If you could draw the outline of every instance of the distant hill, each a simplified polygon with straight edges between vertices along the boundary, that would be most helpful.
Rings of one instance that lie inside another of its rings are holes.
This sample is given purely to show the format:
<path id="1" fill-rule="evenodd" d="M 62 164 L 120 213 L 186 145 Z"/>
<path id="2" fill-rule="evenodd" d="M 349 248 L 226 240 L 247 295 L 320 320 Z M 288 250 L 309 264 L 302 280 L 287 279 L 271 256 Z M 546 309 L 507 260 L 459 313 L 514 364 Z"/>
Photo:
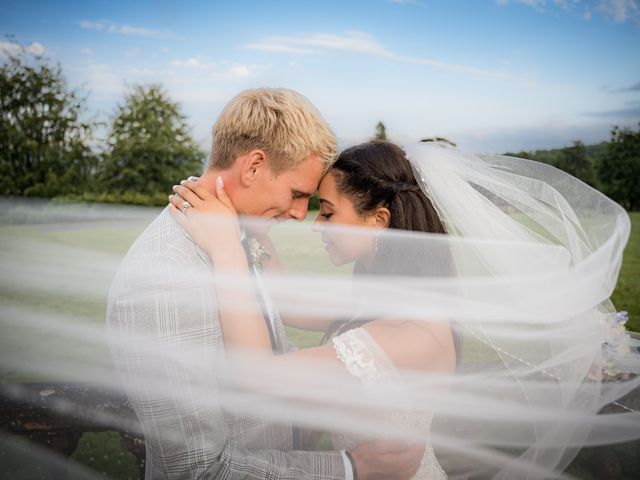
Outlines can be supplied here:
<path id="1" fill-rule="evenodd" d="M 561 154 L 563 148 L 556 148 L 558 149 L 538 150 L 531 151 L 509 152 L 505 153 L 505 155 L 530 159 L 553 165 L 558 166 L 560 162 Z M 598 144 L 585 145 L 587 155 L 593 160 L 594 164 L 597 164 L 602 154 L 603 154 L 609 143 L 605 141 Z"/>

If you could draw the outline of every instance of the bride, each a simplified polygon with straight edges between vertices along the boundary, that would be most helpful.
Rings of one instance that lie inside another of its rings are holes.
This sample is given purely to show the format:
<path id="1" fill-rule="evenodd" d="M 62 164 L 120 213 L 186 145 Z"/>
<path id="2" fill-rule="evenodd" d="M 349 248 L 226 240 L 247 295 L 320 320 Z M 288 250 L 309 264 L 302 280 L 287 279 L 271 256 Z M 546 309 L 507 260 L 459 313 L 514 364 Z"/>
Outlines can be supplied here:
<path id="1" fill-rule="evenodd" d="M 363 227 L 375 233 L 389 228 L 446 235 L 446 230 L 428 197 L 424 195 L 401 148 L 386 142 L 370 142 L 347 149 L 338 158 L 319 185 L 320 210 L 314 228 L 320 232 L 327 252 L 334 266 L 355 263 L 354 274 L 380 273 L 384 237 L 380 234 L 357 237 L 337 233 L 323 228 L 327 224 Z M 393 380 L 398 374 L 397 370 L 411 370 L 449 374 L 455 370 L 457 338 L 445 319 L 426 319 L 422 322 L 384 316 L 378 318 L 357 315 L 350 319 L 331 322 L 324 318 L 310 326 L 308 319 L 283 316 L 283 322 L 291 326 L 326 331 L 329 326 L 329 341 L 320 346 L 289 353 L 282 358 L 283 363 L 317 361 L 339 363 L 356 379 L 366 385 Z M 223 268 L 226 274 L 232 271 L 250 275 L 250 258 L 236 245 L 241 245 L 242 231 L 231 227 L 227 235 L 222 235 L 219 226 L 211 222 L 201 222 L 195 213 L 235 213 L 223 185 L 218 184 L 217 199 L 193 181 L 184 181 L 174 189 L 178 195 L 171 198 L 173 215 L 210 257 L 217 270 Z M 219 311 L 226 347 L 250 349 L 272 355 L 269 334 L 260 310 L 256 308 L 251 314 L 245 310 L 239 315 L 234 308 Z M 414 479 L 447 478 L 437 461 L 431 447 L 427 446 L 421 465 Z M 430 414 L 407 414 L 396 418 L 403 428 L 428 432 L 431 420 Z M 333 434 L 334 448 L 347 451 L 356 445 L 356 439 L 347 435 Z M 396 266 L 395 274 L 420 275 L 420 266 L 413 262 Z M 218 284 L 217 298 L 228 297 L 232 292 Z M 185 199 L 192 205 L 188 215 L 177 209 Z M 236 290 L 232 293 L 238 303 L 243 303 Z M 355 471 L 363 471 L 367 465 L 355 465 Z"/>
<path id="2" fill-rule="evenodd" d="M 599 415 L 600 410 L 640 385 L 639 377 L 627 377 L 620 372 L 640 373 L 637 344 L 624 333 L 623 320 L 610 302 L 629 232 L 629 218 L 621 207 L 578 180 L 550 166 L 510 157 L 469 155 L 442 145 L 412 144 L 404 150 L 391 144 L 373 141 L 344 151 L 319 184 L 320 213 L 314 224 L 333 265 L 354 264 L 352 281 L 307 267 L 303 274 L 281 282 L 259 272 L 280 267 L 272 241 L 254 224 L 243 228 L 220 180 L 214 196 L 194 181 L 184 181 L 174 188 L 172 214 L 215 265 L 215 290 L 226 347 L 252 353 L 286 373 L 303 364 L 338 368 L 322 398 L 307 397 L 307 416 L 313 416 L 315 406 L 345 396 L 334 415 L 360 415 L 364 420 L 343 429 L 336 419 L 332 420 L 334 447 L 347 450 L 365 432 L 374 437 L 375 428 L 428 442 L 417 478 L 446 478 L 441 464 L 449 453 L 456 465 L 445 465 L 450 478 L 557 478 L 582 446 L 639 438 L 640 420 L 637 412 L 617 402 L 623 413 Z M 286 324 L 327 332 L 325 344 L 273 358 L 269 327 L 264 310 L 272 309 L 260 291 L 267 282 Z M 309 384 L 291 372 L 289 389 L 302 399 Z M 346 377 L 361 387 L 358 394 L 345 382 Z M 368 466 L 357 464 L 355 470 L 363 472 Z"/>

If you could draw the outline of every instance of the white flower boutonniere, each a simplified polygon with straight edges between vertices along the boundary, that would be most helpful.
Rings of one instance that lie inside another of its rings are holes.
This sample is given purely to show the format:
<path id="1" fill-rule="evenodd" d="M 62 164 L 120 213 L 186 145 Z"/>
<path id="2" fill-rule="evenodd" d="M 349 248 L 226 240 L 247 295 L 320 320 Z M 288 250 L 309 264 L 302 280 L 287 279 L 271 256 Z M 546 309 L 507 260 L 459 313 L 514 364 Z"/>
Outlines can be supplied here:
<path id="1" fill-rule="evenodd" d="M 270 260 L 271 256 L 270 254 L 259 241 L 252 237 L 248 237 L 247 242 L 252 262 L 255 268 L 259 271 L 263 271 L 264 267 L 263 262 Z"/>

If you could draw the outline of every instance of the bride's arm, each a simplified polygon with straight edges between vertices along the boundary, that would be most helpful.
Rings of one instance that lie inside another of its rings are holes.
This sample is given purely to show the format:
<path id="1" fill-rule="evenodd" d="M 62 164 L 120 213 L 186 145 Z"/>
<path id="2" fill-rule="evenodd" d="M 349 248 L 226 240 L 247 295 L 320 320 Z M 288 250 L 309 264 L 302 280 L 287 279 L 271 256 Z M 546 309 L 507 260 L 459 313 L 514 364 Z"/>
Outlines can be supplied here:
<path id="1" fill-rule="evenodd" d="M 249 271 L 249 266 L 241 244 L 237 218 L 233 206 L 222 185 L 218 183 L 217 198 L 197 183 L 186 181 L 173 189 L 183 198 L 171 198 L 173 216 L 181 223 L 192 238 L 211 258 L 217 275 L 223 275 L 234 281 L 214 282 L 219 306 L 220 321 L 226 346 L 273 356 L 269 333 L 257 300 L 255 283 Z M 415 370 L 448 370 L 451 359 L 455 360 L 450 329 L 447 323 L 404 321 L 396 319 L 379 319 L 362 326 L 397 368 Z M 340 362 L 332 343 L 313 348 L 305 349 L 278 356 L 274 361 L 281 363 L 308 361 Z M 185 213 L 179 210 L 184 198 L 192 205 Z M 217 221 L 211 221 L 206 214 L 216 216 Z"/>
<path id="2" fill-rule="evenodd" d="M 455 369 L 455 353 L 451 331 L 448 322 L 433 322 L 407 321 L 395 319 L 380 319 L 369 322 L 361 327 L 370 337 L 397 370 L 416 370 L 449 373 Z M 278 356 L 273 360 L 282 364 L 299 365 L 303 362 L 314 362 L 319 361 L 336 363 L 343 363 L 335 349 L 342 340 L 338 337 L 337 345 L 331 342 L 318 347 L 299 350 Z"/>
<path id="3" fill-rule="evenodd" d="M 172 213 L 199 246 L 210 256 L 217 273 L 225 269 L 225 274 L 231 274 L 246 273 L 249 267 L 240 242 L 240 237 L 236 226 L 237 218 L 233 205 L 225 190 L 223 185 L 217 184 L 216 195 L 210 193 L 201 185 L 191 179 L 182 181 L 180 185 L 174 186 L 174 191 L 179 194 L 171 199 Z M 246 233 L 257 240 L 269 255 L 262 264 L 265 273 L 275 275 L 285 275 L 286 271 L 275 247 L 263 225 L 259 224 Z M 284 324 L 300 329 L 325 332 L 334 322 L 334 318 L 322 318 L 285 314 L 280 316 Z M 234 298 L 232 289 L 223 288 L 224 291 L 216 291 L 219 300 Z M 277 293 L 274 297 L 275 304 L 291 304 L 296 298 L 278 298 Z M 181 207 L 184 200 L 189 201 L 192 206 L 182 213 Z M 206 215 L 213 216 L 217 221 L 207 221 Z M 238 279 L 240 284 L 244 285 L 244 279 Z M 243 298 L 247 296 L 244 291 Z M 235 339 L 235 335 L 229 339 Z M 225 342 L 227 337 L 225 332 Z"/>
<path id="4" fill-rule="evenodd" d="M 219 178 L 217 183 L 218 199 L 202 186 L 194 182 L 184 181 L 172 189 L 179 194 L 170 197 L 172 215 L 185 229 L 196 243 L 209 255 L 215 268 L 214 274 L 225 281 L 215 281 L 215 291 L 218 304 L 218 310 L 225 346 L 259 352 L 271 352 L 271 343 L 268 331 L 257 299 L 256 288 L 242 245 L 236 214 Z M 180 210 L 185 199 L 190 203 L 190 207 Z"/>

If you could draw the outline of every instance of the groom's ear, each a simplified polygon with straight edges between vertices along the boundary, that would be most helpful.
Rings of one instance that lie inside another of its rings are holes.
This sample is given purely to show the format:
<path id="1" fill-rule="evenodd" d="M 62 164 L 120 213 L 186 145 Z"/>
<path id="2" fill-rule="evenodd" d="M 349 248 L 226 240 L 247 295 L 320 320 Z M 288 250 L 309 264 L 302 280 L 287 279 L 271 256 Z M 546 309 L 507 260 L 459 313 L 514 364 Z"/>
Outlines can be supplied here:
<path id="1" fill-rule="evenodd" d="M 241 182 L 243 186 L 247 187 L 254 183 L 260 174 L 268 169 L 266 154 L 262 149 L 255 149 L 240 157 L 239 161 L 241 162 L 240 169 Z"/>

